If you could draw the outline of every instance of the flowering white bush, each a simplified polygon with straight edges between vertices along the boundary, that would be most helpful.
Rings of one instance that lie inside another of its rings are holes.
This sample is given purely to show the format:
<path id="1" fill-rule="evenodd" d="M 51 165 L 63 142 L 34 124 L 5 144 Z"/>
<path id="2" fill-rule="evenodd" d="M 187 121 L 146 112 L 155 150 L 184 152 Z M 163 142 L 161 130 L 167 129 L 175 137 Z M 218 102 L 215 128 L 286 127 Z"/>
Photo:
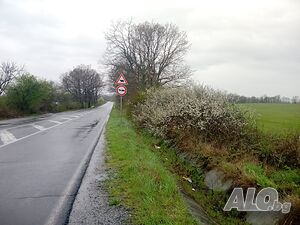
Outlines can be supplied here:
<path id="1" fill-rule="evenodd" d="M 184 87 L 176 88 L 154 89 L 148 90 L 144 101 L 137 104 L 134 110 L 133 117 L 139 124 L 154 134 L 165 138 L 169 138 L 181 132 L 186 132 L 191 135 L 197 135 L 205 141 L 230 142 L 237 140 L 244 136 L 246 129 L 250 121 L 246 113 L 236 106 L 228 102 L 225 95 L 220 92 L 201 86 L 195 87 Z"/>

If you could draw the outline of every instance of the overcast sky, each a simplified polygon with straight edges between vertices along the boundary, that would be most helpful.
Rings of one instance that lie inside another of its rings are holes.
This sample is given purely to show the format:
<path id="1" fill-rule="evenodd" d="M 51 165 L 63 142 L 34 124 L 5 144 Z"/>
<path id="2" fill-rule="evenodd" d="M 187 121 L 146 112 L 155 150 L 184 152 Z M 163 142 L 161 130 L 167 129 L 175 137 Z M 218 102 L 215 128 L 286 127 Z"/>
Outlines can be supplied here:
<path id="1" fill-rule="evenodd" d="M 188 63 L 195 70 L 194 79 L 209 86 L 230 92 L 246 95 L 283 95 L 287 96 L 300 95 L 300 0 L 241 0 L 197 1 L 155 0 L 146 1 L 138 0 L 108 0 L 104 1 L 96 0 L 0 0 L 0 61 L 13 60 L 20 64 L 25 64 L 28 71 L 40 77 L 58 81 L 61 74 L 71 69 L 78 64 L 90 64 L 97 69 L 105 48 L 104 34 L 113 21 L 131 18 L 136 21 L 141 22 L 146 20 L 163 23 L 176 23 L 180 29 L 186 31 L 192 47 L 186 58 Z"/>

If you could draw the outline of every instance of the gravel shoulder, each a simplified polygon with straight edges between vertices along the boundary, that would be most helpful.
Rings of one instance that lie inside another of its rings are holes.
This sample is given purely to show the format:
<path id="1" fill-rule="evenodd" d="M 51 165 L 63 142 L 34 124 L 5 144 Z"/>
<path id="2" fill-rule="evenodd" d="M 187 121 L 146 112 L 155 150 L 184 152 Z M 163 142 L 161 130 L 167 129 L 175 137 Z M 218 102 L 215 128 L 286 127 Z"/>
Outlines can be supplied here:
<path id="1" fill-rule="evenodd" d="M 109 200 L 108 193 L 105 187 L 105 182 L 108 177 L 108 173 L 105 168 L 105 145 L 106 147 L 105 138 L 105 132 L 103 132 L 92 157 L 89 165 L 80 187 L 77 195 L 75 199 L 69 219 L 69 225 L 88 224 L 90 225 L 95 224 L 116 225 L 123 224 L 127 224 L 126 220 L 127 221 L 129 213 L 121 206 L 109 206 Z"/>

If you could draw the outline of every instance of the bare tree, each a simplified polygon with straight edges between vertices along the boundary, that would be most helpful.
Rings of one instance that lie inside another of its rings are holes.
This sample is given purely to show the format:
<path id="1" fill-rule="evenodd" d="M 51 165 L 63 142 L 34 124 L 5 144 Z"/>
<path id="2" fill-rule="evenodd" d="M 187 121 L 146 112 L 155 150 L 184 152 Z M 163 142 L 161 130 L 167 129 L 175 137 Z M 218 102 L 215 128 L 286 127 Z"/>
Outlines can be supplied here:
<path id="1" fill-rule="evenodd" d="M 85 65 L 79 65 L 71 71 L 63 74 L 62 77 L 62 82 L 64 89 L 72 95 L 74 99 L 80 103 L 82 107 L 87 106 L 89 107 L 95 104 L 97 101 L 101 91 L 104 86 L 104 83 L 99 73 L 93 69 L 89 66 Z"/>
<path id="2" fill-rule="evenodd" d="M 184 62 L 184 57 L 189 47 L 186 32 L 179 31 L 178 27 L 172 24 L 167 24 L 163 25 L 156 23 L 145 22 L 139 24 L 135 24 L 130 21 L 114 23 L 108 33 L 106 33 L 107 47 L 106 53 L 104 59 L 106 66 L 108 66 L 111 77 L 115 79 L 117 75 L 115 75 L 117 71 L 124 71 L 128 74 L 126 77 L 132 81 L 136 85 L 138 89 L 143 89 L 152 86 L 158 86 L 170 83 L 175 81 L 178 82 L 185 79 L 191 74 L 191 70 Z"/>
<path id="3" fill-rule="evenodd" d="M 15 62 L 2 62 L 0 65 L 0 95 L 2 95 L 7 87 L 16 77 L 24 72 L 24 67 L 22 66 L 17 65 Z"/>

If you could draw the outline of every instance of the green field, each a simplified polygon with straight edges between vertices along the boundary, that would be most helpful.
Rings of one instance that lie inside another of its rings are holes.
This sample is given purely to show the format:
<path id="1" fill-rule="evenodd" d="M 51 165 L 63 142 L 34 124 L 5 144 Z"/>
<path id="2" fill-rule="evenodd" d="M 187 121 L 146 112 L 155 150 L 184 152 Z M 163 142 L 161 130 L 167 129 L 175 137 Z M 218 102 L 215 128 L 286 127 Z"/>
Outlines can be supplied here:
<path id="1" fill-rule="evenodd" d="M 293 132 L 300 132 L 300 104 L 283 104 L 261 103 L 256 103 L 252 104 L 240 104 L 244 107 L 254 112 L 256 116 L 258 125 L 263 131 L 270 132 L 278 133 Z"/>

